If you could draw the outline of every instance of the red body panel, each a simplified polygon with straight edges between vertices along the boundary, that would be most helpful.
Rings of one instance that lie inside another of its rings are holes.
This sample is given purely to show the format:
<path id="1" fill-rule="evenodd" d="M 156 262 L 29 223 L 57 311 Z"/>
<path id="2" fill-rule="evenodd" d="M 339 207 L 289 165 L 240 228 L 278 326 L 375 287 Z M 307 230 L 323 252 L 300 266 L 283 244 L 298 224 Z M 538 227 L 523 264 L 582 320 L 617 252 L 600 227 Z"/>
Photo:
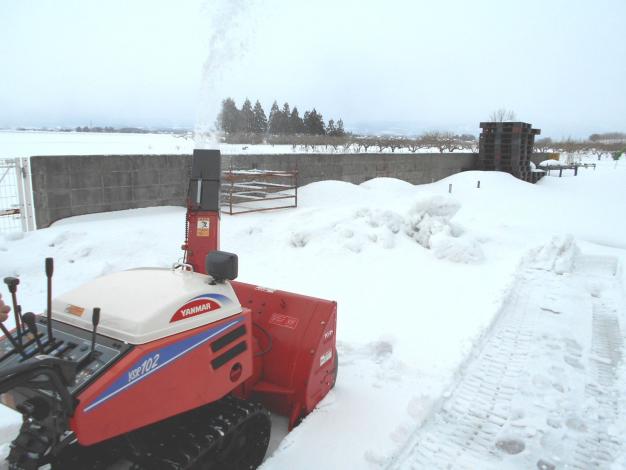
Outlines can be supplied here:
<path id="1" fill-rule="evenodd" d="M 255 339 L 257 355 L 254 359 L 254 373 L 235 393 L 241 397 L 257 399 L 273 411 L 288 416 L 291 429 L 299 418 L 309 413 L 334 385 L 337 364 L 336 351 L 336 302 L 278 290 L 268 289 L 249 284 L 233 281 L 232 285 L 242 306 L 252 310 L 253 335 Z M 186 247 L 186 262 L 192 265 L 196 272 L 206 273 L 205 258 L 210 251 L 219 249 L 219 214 L 209 211 L 198 211 L 188 210 L 188 243 Z M 203 232 L 204 227 L 199 223 L 204 220 L 210 220 L 209 232 Z"/>
<path id="2" fill-rule="evenodd" d="M 243 393 L 246 397 L 257 399 L 273 411 L 288 416 L 291 428 L 300 417 L 309 413 L 334 385 L 336 361 L 336 302 L 306 296 L 278 290 L 272 290 L 248 284 L 233 281 L 232 285 L 242 305 L 251 310 L 253 322 L 261 326 L 263 330 L 253 326 L 253 331 L 261 351 L 268 349 L 270 345 L 264 329 L 271 337 L 271 349 L 255 362 L 254 375 L 244 384 Z"/>
<path id="3" fill-rule="evenodd" d="M 250 310 L 245 309 L 242 313 L 208 325 L 135 347 L 96 381 L 78 396 L 80 402 L 69 425 L 82 445 L 90 445 L 218 400 L 229 393 L 253 374 Z M 241 334 L 214 352 L 215 341 L 236 330 Z M 244 341 L 247 348 L 228 360 L 224 354 Z M 242 373 L 235 381 L 231 381 L 230 369 L 237 363 L 242 365 Z M 245 333 L 238 329 L 244 326 Z"/>

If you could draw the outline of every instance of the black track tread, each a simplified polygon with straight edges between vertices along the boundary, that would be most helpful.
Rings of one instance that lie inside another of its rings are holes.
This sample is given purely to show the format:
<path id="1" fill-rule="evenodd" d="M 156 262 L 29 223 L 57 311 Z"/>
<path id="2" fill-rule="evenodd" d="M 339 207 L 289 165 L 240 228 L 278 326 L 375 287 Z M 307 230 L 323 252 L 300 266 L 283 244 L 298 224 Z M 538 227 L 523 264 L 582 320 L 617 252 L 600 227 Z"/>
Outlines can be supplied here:
<path id="1" fill-rule="evenodd" d="M 92 447 L 82 447 L 76 444 L 68 447 L 52 465 L 53 470 L 107 470 L 111 469 L 148 470 L 253 470 L 261 464 L 269 442 L 271 424 L 269 412 L 260 404 L 241 400 L 228 396 L 217 402 L 191 411 L 130 433 L 123 438 L 118 438 Z M 247 431 L 256 436 L 252 444 L 247 444 L 243 453 L 240 448 L 229 454 L 230 444 L 240 442 Z M 241 459 L 244 453 L 243 462 L 234 460 Z M 121 459 L 127 464 L 119 464 Z"/>

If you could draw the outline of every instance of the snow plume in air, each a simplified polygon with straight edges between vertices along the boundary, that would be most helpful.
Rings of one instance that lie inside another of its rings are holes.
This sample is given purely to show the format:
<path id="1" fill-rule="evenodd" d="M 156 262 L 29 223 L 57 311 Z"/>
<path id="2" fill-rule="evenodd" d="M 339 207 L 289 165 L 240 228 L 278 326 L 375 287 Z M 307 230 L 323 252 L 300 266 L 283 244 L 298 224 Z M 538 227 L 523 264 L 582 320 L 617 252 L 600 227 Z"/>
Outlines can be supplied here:
<path id="1" fill-rule="evenodd" d="M 195 143 L 197 148 L 219 148 L 219 143 L 215 123 L 221 101 L 217 87 L 231 63 L 242 57 L 245 53 L 253 27 L 249 13 L 255 4 L 255 0 L 207 0 L 203 8 L 203 12 L 210 20 L 208 31 L 208 46 L 207 57 L 203 66 L 200 95 L 195 128 Z"/>

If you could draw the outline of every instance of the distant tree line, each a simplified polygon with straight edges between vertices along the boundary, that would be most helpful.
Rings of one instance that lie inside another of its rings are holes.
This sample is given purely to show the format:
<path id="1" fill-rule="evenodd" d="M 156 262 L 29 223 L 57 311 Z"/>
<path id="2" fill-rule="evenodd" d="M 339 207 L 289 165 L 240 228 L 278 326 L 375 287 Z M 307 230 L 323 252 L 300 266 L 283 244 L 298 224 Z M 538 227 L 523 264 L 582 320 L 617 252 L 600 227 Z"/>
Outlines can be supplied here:
<path id="1" fill-rule="evenodd" d="M 47 127 L 33 128 L 17 127 L 16 131 L 35 131 L 58 132 L 82 132 L 105 133 L 118 133 L 159 134 L 169 134 L 182 135 L 191 132 L 191 130 L 182 128 L 160 128 L 150 129 L 135 127 L 94 126 L 79 126 L 75 127 L 59 127 L 51 128 Z"/>
<path id="2" fill-rule="evenodd" d="M 132 127 L 122 127 L 120 128 L 109 126 L 102 127 L 98 126 L 91 127 L 87 126 L 79 126 L 72 130 L 76 132 L 82 132 L 105 133 L 137 133 L 141 134 L 148 133 L 154 133 L 155 131 L 140 128 Z"/>
<path id="3" fill-rule="evenodd" d="M 378 153 L 403 151 L 412 153 L 437 151 L 442 154 L 458 151 L 479 154 L 479 140 L 472 134 L 457 134 L 450 132 L 430 131 L 414 137 L 386 135 L 356 135 L 348 133 L 342 136 L 295 134 L 269 135 L 243 134 L 225 135 L 223 141 L 229 143 L 250 144 L 291 145 L 294 150 L 351 153 L 363 153 L 374 152 Z M 566 159 L 575 159 L 582 155 L 589 154 L 595 155 L 599 160 L 604 156 L 611 156 L 614 152 L 624 150 L 624 144 L 616 143 L 609 144 L 587 140 L 578 140 L 568 139 L 556 141 L 548 137 L 535 140 L 534 151 L 542 153 L 564 153 Z"/>
<path id="4" fill-rule="evenodd" d="M 239 134 L 248 135 L 302 135 L 325 135 L 335 137 L 341 137 L 346 135 L 342 118 L 337 121 L 331 118 L 326 126 L 322 115 L 314 108 L 310 111 L 305 111 L 302 118 L 296 105 L 292 110 L 286 101 L 281 110 L 275 100 L 270 110 L 268 117 L 258 99 L 253 107 L 250 100 L 246 98 L 240 110 L 232 98 L 228 98 L 222 101 L 222 107 L 217 119 L 217 128 L 226 134 L 231 136 Z"/>
<path id="5" fill-rule="evenodd" d="M 616 132 L 609 132 L 607 133 L 599 133 L 601 134 L 596 133 L 589 136 L 589 141 L 593 142 L 614 143 L 626 143 L 626 133 Z"/>
<path id="6" fill-rule="evenodd" d="M 279 135 L 236 134 L 223 136 L 223 142 L 229 143 L 248 144 L 291 145 L 294 151 L 298 149 L 305 151 L 317 151 L 350 153 L 373 152 L 393 152 L 405 149 L 413 153 L 420 151 L 431 151 L 435 149 L 442 153 L 460 150 L 478 153 L 478 142 L 475 136 L 467 134 L 459 135 L 447 132 L 427 132 L 419 136 L 415 137 L 384 135 L 380 136 L 345 134 L 341 136 L 300 134 L 294 135 L 283 134 Z"/>
<path id="7" fill-rule="evenodd" d="M 579 155 L 590 154 L 595 155 L 599 161 L 604 156 L 608 156 L 612 155 L 616 152 L 625 151 L 626 135 L 619 133 L 608 133 L 606 134 L 593 134 L 586 140 L 578 140 L 570 138 L 562 140 L 553 140 L 548 137 L 536 140 L 534 147 L 535 151 L 545 153 L 563 153 L 567 154 L 567 158 L 576 160 Z M 592 138 L 599 135 L 602 136 L 611 136 L 606 138 Z M 614 137 L 620 135 L 624 136 L 624 138 Z"/>

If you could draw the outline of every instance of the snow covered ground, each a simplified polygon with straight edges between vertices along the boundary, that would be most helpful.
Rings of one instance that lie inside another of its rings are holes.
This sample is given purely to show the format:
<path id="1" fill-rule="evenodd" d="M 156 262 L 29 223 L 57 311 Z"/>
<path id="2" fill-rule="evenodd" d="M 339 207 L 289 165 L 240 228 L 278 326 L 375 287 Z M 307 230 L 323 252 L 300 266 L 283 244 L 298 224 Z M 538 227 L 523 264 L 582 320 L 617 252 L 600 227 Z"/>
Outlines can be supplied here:
<path id="1" fill-rule="evenodd" d="M 547 177 L 534 186 L 502 173 L 465 172 L 429 185 L 414 186 L 399 180 L 380 178 L 358 185 L 334 181 L 318 182 L 300 189 L 298 209 L 222 217 L 222 249 L 239 253 L 240 280 L 338 301 L 339 378 L 336 387 L 304 422 L 278 442 L 262 468 L 266 470 L 372 468 L 561 468 L 576 455 L 604 455 L 601 468 L 615 460 L 616 469 L 626 465 L 626 455 L 617 437 L 625 434 L 626 400 L 621 352 L 626 311 L 624 267 L 626 260 L 626 165 L 604 160 L 597 169 L 580 169 L 578 177 Z M 74 217 L 55 224 L 49 229 L 0 239 L 0 276 L 21 275 L 20 296 L 26 310 L 42 311 L 45 301 L 44 257 L 55 257 L 55 292 L 61 293 L 99 275 L 137 266 L 168 266 L 179 258 L 184 225 L 184 209 L 167 207 Z M 16 418 L 4 409 L 0 437 L 9 442 L 17 426 Z M 501 377 L 502 386 L 488 383 L 495 376 Z M 601 442 L 600 449 L 591 449 L 589 443 Z M 480 416 L 468 418 L 468 408 Z M 487 429 L 482 435 L 471 426 Z"/>
<path id="2" fill-rule="evenodd" d="M 525 259 L 516 277 L 516 284 L 499 313 L 494 326 L 440 409 L 419 429 L 414 432 L 404 449 L 392 461 L 388 469 L 421 468 L 472 468 L 493 469 L 536 468 L 544 470 L 559 468 L 608 468 L 621 453 L 622 438 L 625 428 L 623 407 L 626 378 L 622 373 L 623 333 L 620 323 L 624 313 L 624 295 L 617 278 L 618 261 L 614 256 L 582 255 L 571 237 L 557 238 Z"/>
<path id="3" fill-rule="evenodd" d="M 13 158 L 35 156 L 62 155 L 100 155 L 123 154 L 190 154 L 193 149 L 193 139 L 181 135 L 167 134 L 98 133 L 82 132 L 32 131 L 20 131 L 0 130 L 0 158 Z"/>
<path id="4" fill-rule="evenodd" d="M 193 150 L 204 142 L 196 143 L 191 135 L 167 134 L 98 133 L 82 132 L 32 131 L 0 130 L 0 158 L 11 158 L 35 156 L 73 155 L 157 154 L 191 154 Z M 311 147 L 284 145 L 258 144 L 219 144 L 222 154 L 234 155 L 249 154 L 335 153 L 346 153 L 345 149 L 339 146 L 336 150 L 331 146 L 319 146 Z M 419 149 L 417 153 L 439 153 L 435 147 L 430 149 Z M 395 153 L 411 153 L 407 148 L 395 149 Z M 379 153 L 376 147 L 370 147 L 368 151 Z M 385 148 L 382 153 L 392 153 L 391 149 Z M 347 152 L 356 151 L 353 145 Z M 213 148 L 209 141 L 209 148 Z"/>

